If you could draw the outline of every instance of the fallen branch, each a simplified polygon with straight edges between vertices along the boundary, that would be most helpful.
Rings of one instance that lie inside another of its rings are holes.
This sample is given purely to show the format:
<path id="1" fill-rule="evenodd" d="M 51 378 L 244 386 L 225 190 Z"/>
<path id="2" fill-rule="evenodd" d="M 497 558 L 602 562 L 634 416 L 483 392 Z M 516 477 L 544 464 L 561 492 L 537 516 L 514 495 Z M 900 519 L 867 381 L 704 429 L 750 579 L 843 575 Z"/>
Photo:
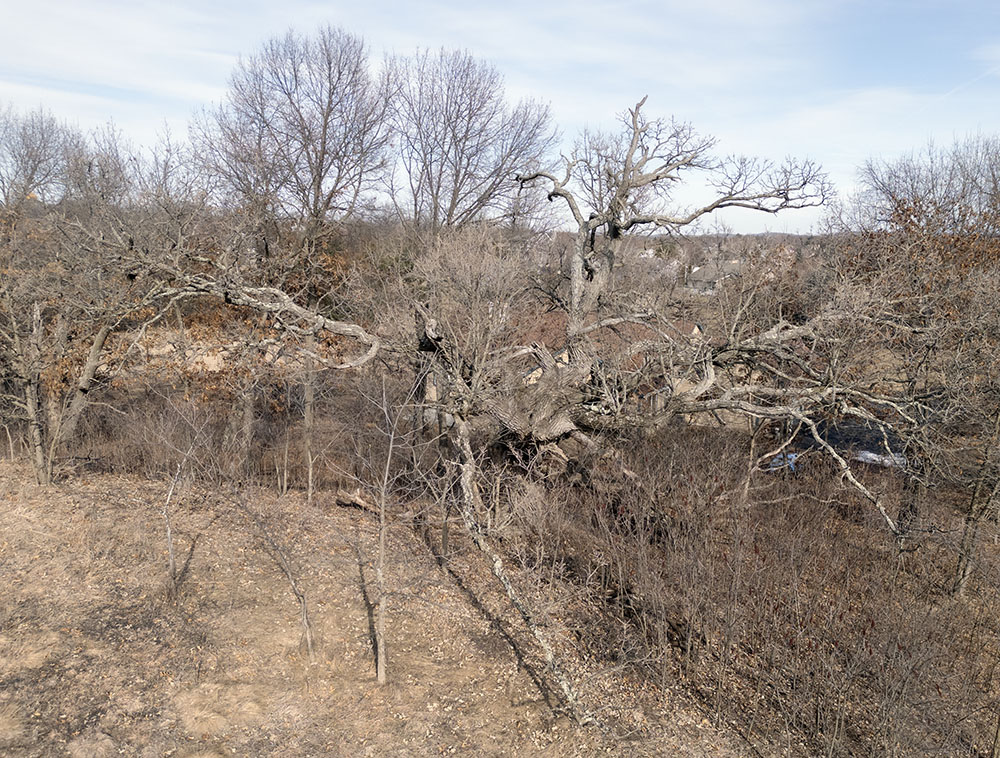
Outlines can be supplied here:
<path id="1" fill-rule="evenodd" d="M 375 515 L 379 515 L 379 510 L 376 505 L 369 500 L 365 498 L 360 489 L 356 489 L 352 491 L 342 489 L 338 489 L 334 495 L 334 502 L 337 506 L 353 508 L 359 509 Z"/>
<path id="2" fill-rule="evenodd" d="M 468 428 L 464 420 L 456 419 L 457 437 L 461 454 L 460 473 L 460 483 L 463 497 L 460 510 L 464 524 L 475 545 L 489 558 L 492 572 L 503 587 L 508 597 L 544 653 L 547 668 L 559 684 L 570 713 L 578 725 L 597 724 L 596 718 L 580 704 L 578 694 L 558 661 L 551 645 L 545 638 L 527 606 L 517 593 L 504 567 L 502 558 L 490 545 L 474 514 L 482 510 L 482 503 L 475 481 L 476 466 L 469 439 Z"/>

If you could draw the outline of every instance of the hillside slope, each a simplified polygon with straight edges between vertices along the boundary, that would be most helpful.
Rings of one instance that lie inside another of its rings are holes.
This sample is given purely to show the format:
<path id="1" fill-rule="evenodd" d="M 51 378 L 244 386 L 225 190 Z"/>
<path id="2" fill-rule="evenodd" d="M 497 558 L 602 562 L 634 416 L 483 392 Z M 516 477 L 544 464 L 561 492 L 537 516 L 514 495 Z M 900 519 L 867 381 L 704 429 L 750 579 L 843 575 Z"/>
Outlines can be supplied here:
<path id="1" fill-rule="evenodd" d="M 95 474 L 43 490 L 31 484 L 28 470 L 4 461 L 0 467 L 0 645 L 0 755 L 39 758 L 43 756 L 169 756 L 211 758 L 227 756 L 424 756 L 454 754 L 482 756 L 735 756 L 752 753 L 712 727 L 680 693 L 653 691 L 608 664 L 585 659 L 556 624 L 550 630 L 587 703 L 604 725 L 582 729 L 554 711 L 541 663 L 476 555 L 457 553 L 448 572 L 438 567 L 427 547 L 403 524 L 391 531 L 389 545 L 388 686 L 375 683 L 370 628 L 375 528 L 371 515 L 319 499 L 309 506 L 295 493 L 279 499 L 262 492 L 248 504 L 286 551 L 305 591 L 318 642 L 314 664 L 302 649 L 298 609 L 289 585 L 249 517 L 223 494 L 187 487 L 171 505 L 182 582 L 176 604 L 165 592 L 166 540 L 161 511 L 168 484 Z"/>

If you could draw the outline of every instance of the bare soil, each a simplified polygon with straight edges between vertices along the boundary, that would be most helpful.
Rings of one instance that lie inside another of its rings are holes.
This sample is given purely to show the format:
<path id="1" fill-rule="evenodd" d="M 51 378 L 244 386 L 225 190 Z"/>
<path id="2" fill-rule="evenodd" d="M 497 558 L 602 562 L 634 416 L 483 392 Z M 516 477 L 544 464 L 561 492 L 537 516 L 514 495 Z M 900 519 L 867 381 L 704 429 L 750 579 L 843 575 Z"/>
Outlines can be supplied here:
<path id="1" fill-rule="evenodd" d="M 372 643 L 375 522 L 365 511 L 340 507 L 320 495 L 310 506 L 300 494 L 259 493 L 247 501 L 288 553 L 306 595 L 318 643 L 313 663 L 303 648 L 298 608 L 288 582 L 252 522 L 227 494 L 189 486 L 170 504 L 182 582 L 175 601 L 166 592 L 166 542 L 162 508 L 168 483 L 90 474 L 43 490 L 32 483 L 29 470 L 5 460 L 0 471 L 0 756 L 96 758 L 115 756 L 218 758 L 233 756 L 590 756 L 735 756 L 759 754 L 708 722 L 681 690 L 663 691 L 605 660 L 583 654 L 567 624 L 553 615 L 548 630 L 599 727 L 578 727 L 563 712 L 531 640 L 507 605 L 478 554 L 460 551 L 442 569 L 427 545 L 402 523 L 391 531 L 389 545 L 388 685 L 376 684 Z"/>

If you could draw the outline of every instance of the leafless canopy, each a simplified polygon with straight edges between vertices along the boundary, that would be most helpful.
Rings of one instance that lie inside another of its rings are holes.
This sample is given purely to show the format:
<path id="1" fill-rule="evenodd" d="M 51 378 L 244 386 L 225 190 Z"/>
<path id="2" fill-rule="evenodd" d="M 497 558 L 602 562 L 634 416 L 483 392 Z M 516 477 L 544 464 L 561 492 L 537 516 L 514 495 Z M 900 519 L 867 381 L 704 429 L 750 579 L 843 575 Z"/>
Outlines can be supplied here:
<path id="1" fill-rule="evenodd" d="M 502 77 L 493 66 L 464 51 L 441 51 L 435 54 L 425 50 L 409 58 L 397 58 L 390 61 L 398 86 L 394 110 L 394 123 L 399 144 L 400 168 L 404 184 L 398 204 L 409 207 L 405 213 L 411 220 L 434 229 L 459 226 L 480 217 L 500 214 L 516 194 L 515 172 L 538 163 L 554 138 L 547 106 L 526 99 L 511 107 L 506 100 Z"/>
<path id="2" fill-rule="evenodd" d="M 364 40 L 337 28 L 326 26 L 308 38 L 292 32 L 267 42 L 258 53 L 240 62 L 232 78 L 226 102 L 202 117 L 192 132 L 206 164 L 225 192 L 254 210 L 304 222 L 311 229 L 330 220 L 350 215 L 384 166 L 389 131 L 385 116 L 389 97 L 386 79 L 371 76 Z"/>
<path id="3" fill-rule="evenodd" d="M 908 154 L 892 162 L 869 160 L 862 169 L 862 192 L 858 208 L 863 215 L 854 221 L 868 230 L 878 229 L 886 231 L 903 228 L 938 234 L 996 234 L 1000 223 L 1000 140 L 995 136 L 976 136 L 943 149 L 930 143 L 923 151 Z"/>
<path id="4" fill-rule="evenodd" d="M 810 161 L 787 161 L 779 166 L 765 160 L 742 156 L 714 157 L 715 139 L 697 134 L 689 124 L 668 120 L 647 118 L 642 111 L 646 97 L 622 116 L 622 130 L 616 134 L 586 133 L 578 140 L 571 156 L 564 159 L 564 171 L 561 176 L 545 172 L 526 173 L 520 178 L 525 184 L 544 179 L 550 183 L 550 199 L 558 197 L 566 202 L 576 222 L 591 229 L 607 227 L 610 237 L 648 224 L 670 230 L 681 228 L 716 210 L 736 206 L 770 213 L 819 205 L 830 196 L 830 184 L 818 165 Z M 701 172 L 715 190 L 715 197 L 704 205 L 679 210 L 670 208 L 671 190 L 687 173 Z"/>
<path id="5" fill-rule="evenodd" d="M 9 213 L 16 212 L 20 205 L 32 196 L 48 201 L 54 200 L 62 185 L 61 181 L 67 146 L 73 136 L 52 116 L 40 109 L 23 115 L 14 113 L 9 107 L 0 111 L 0 203 Z"/>
<path id="6" fill-rule="evenodd" d="M 571 156 L 565 158 L 562 175 L 541 171 L 522 174 L 518 180 L 527 186 L 542 182 L 549 188 L 549 200 L 563 200 L 577 225 L 577 237 L 570 265 L 570 333 L 579 333 L 586 313 L 591 312 L 607 286 L 616 259 L 618 243 L 624 233 L 650 227 L 674 232 L 715 211 L 732 206 L 772 213 L 822 204 L 831 192 L 825 173 L 814 163 L 789 161 L 777 166 L 767 161 L 741 156 L 717 158 L 711 154 L 716 141 L 699 135 L 688 125 L 670 120 L 648 119 L 642 111 L 645 98 L 622 116 L 622 130 L 617 134 L 586 133 L 579 139 Z M 679 210 L 671 209 L 671 189 L 689 173 L 701 173 L 715 190 L 715 198 L 701 206 Z M 606 243 L 597 247 L 593 243 L 597 231 L 602 231 Z"/>

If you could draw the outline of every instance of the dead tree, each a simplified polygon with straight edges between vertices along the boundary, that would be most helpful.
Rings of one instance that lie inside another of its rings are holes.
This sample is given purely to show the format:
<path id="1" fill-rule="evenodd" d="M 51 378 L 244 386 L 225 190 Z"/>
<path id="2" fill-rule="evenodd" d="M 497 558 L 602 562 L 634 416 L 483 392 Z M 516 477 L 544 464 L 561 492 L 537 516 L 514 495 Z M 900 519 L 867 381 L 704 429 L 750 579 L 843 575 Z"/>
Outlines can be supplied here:
<path id="1" fill-rule="evenodd" d="M 842 343 L 845 328 L 866 305 L 846 299 L 803 323 L 789 323 L 779 310 L 727 332 L 729 339 L 712 342 L 680 329 L 670 305 L 638 293 L 616 292 L 615 272 L 626 236 L 643 228 L 674 232 L 721 208 L 738 207 L 773 213 L 822 203 L 830 192 L 824 175 L 812 163 L 774 165 L 742 157 L 717 159 L 711 153 L 715 141 L 698 136 L 688 125 L 644 118 L 642 101 L 624 116 L 620 135 L 584 135 L 561 173 L 535 172 L 519 177 L 523 184 L 548 183 L 550 199 L 565 203 L 578 227 L 563 270 L 564 286 L 552 293 L 549 306 L 561 321 L 561 345 L 535 339 L 517 344 L 516 304 L 524 295 L 497 271 L 473 279 L 477 288 L 493 284 L 495 292 L 482 296 L 484 313 L 467 304 L 455 322 L 441 303 L 418 306 L 422 322 L 420 345 L 450 381 L 441 410 L 474 426 L 493 425 L 509 444 L 559 448 L 564 457 L 593 460 L 613 451 L 601 442 L 604 432 L 661 424 L 670 417 L 727 413 L 750 418 L 789 421 L 833 458 L 845 478 L 877 505 L 891 531 L 897 531 L 895 521 L 854 473 L 845 454 L 824 439 L 823 418 L 853 418 L 881 429 L 888 423 L 915 421 L 908 401 L 885 384 L 857 377 L 856 353 L 847 358 L 831 346 Z M 707 174 L 718 194 L 710 203 L 680 212 L 668 213 L 671 186 L 689 173 Z M 642 386 L 653 387 L 665 400 L 654 413 L 634 403 Z M 465 274 L 444 272 L 469 297 L 469 286 L 456 280 Z"/>

